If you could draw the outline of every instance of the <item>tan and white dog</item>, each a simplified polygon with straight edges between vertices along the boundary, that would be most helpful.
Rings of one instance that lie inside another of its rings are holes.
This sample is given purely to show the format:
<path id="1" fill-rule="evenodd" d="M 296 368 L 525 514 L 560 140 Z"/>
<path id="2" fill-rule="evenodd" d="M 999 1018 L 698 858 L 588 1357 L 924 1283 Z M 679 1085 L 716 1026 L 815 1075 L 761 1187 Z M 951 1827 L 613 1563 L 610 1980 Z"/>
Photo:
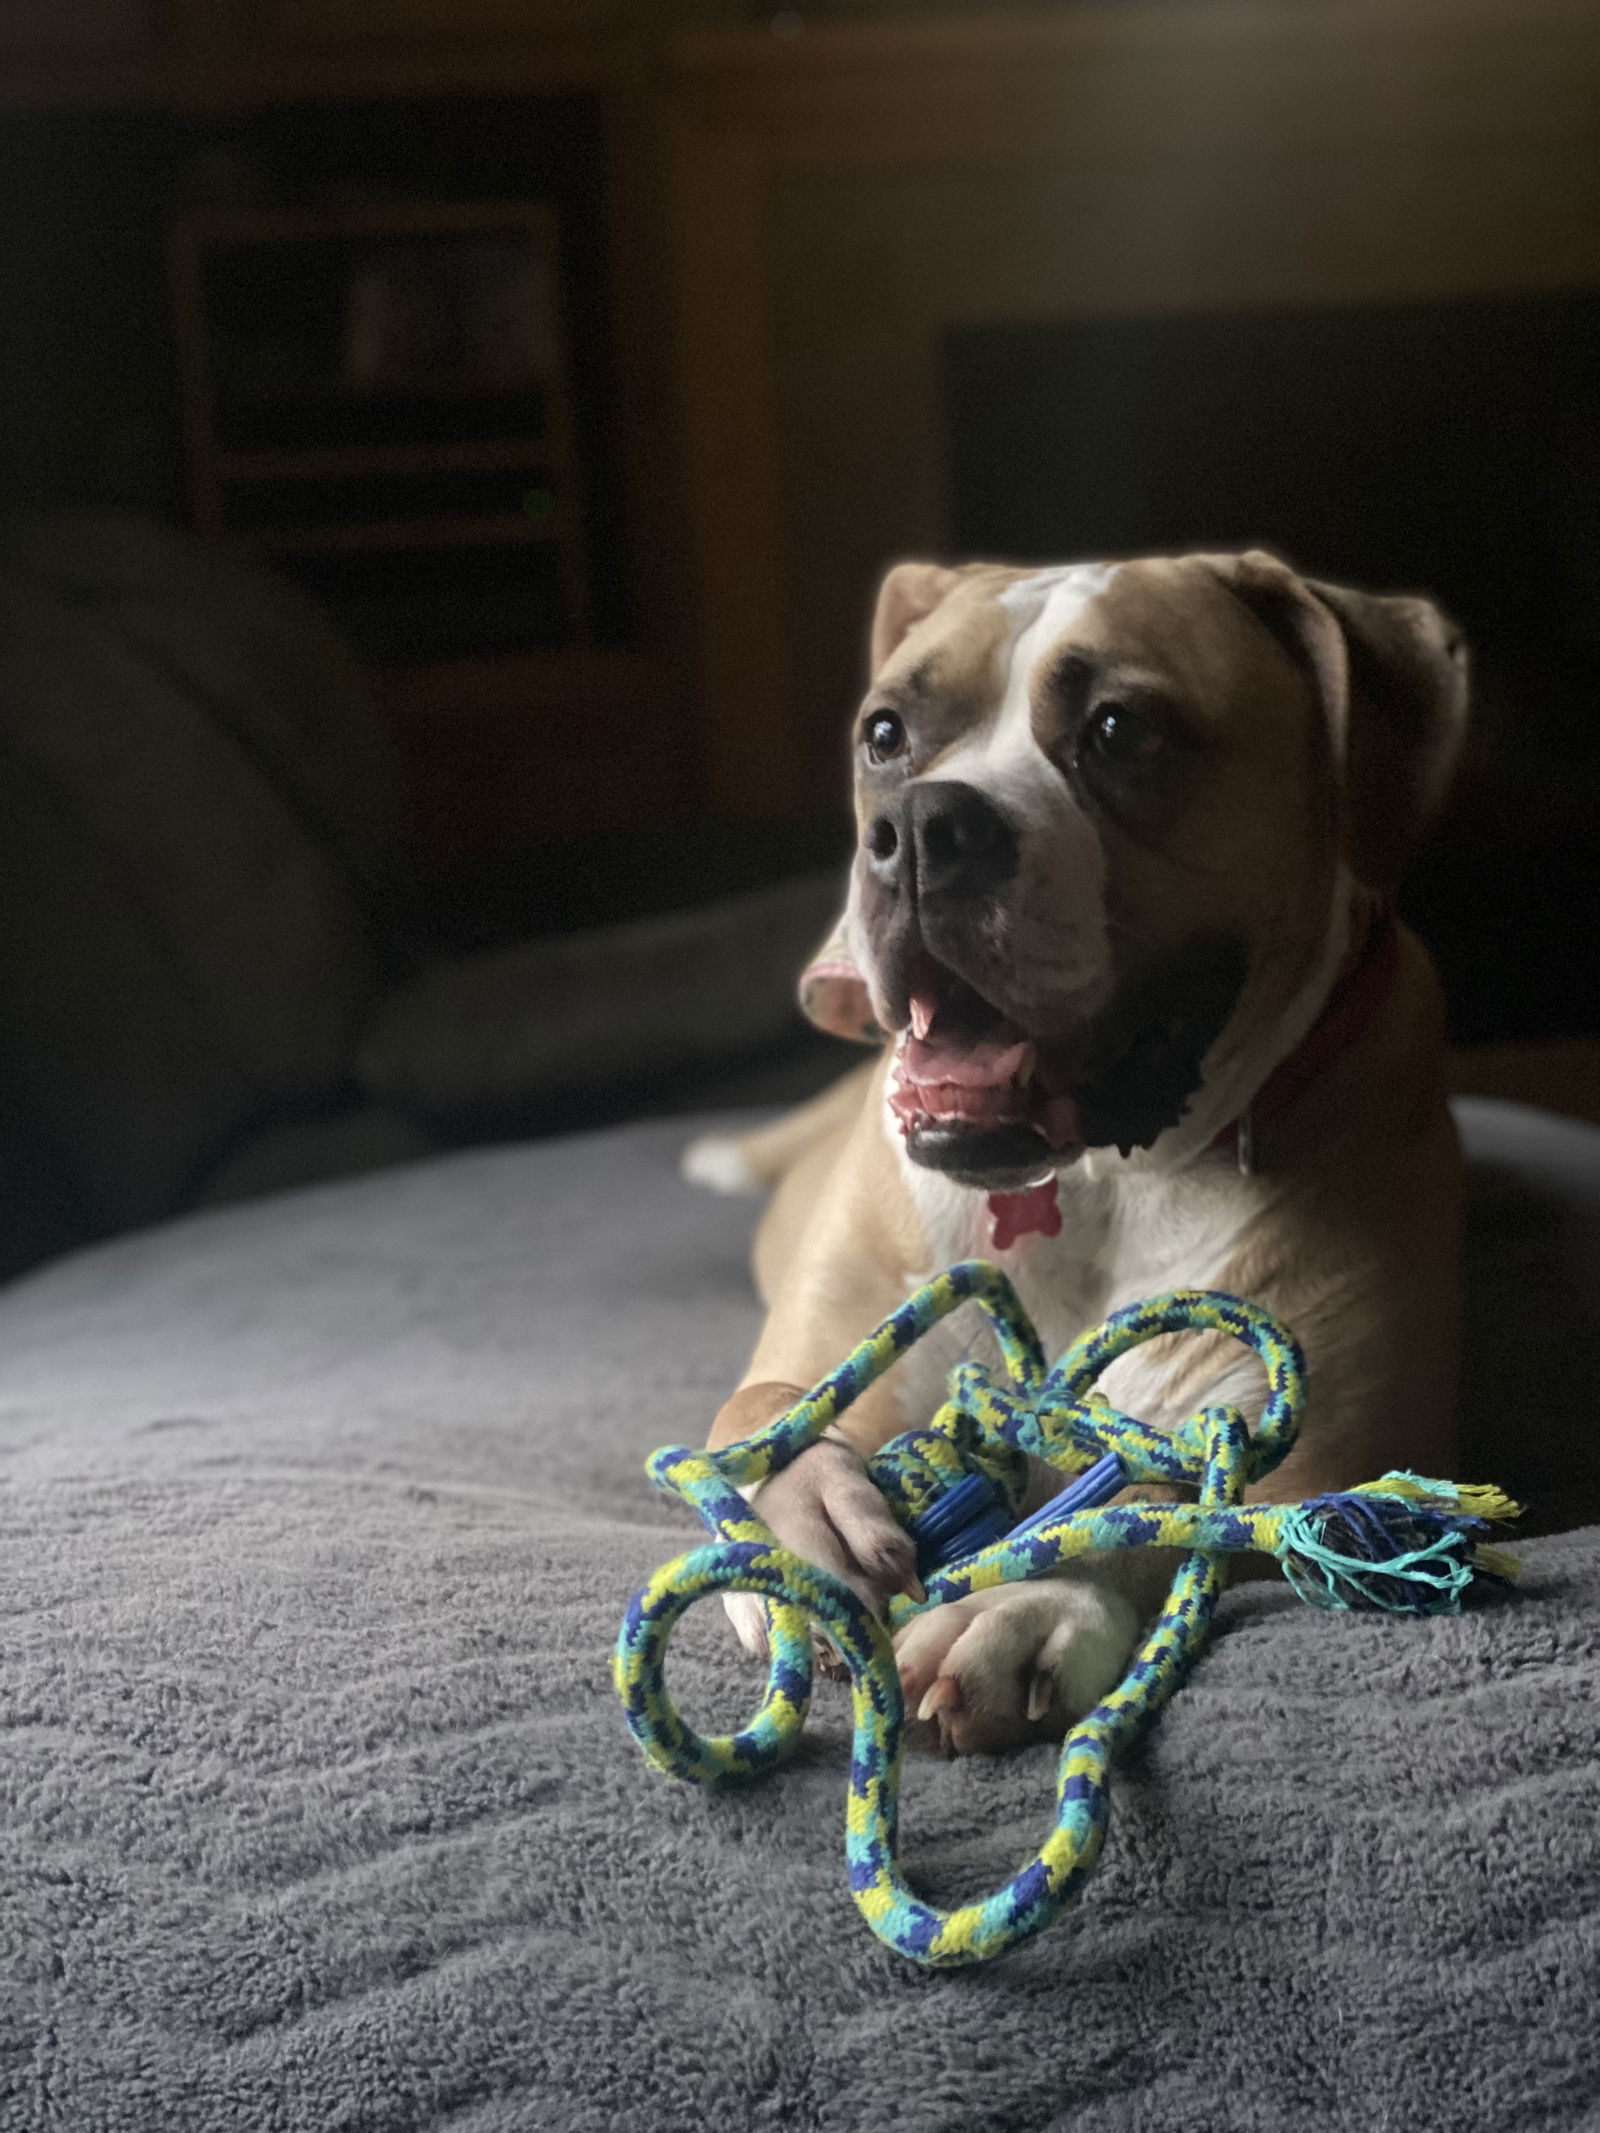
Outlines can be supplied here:
<path id="1" fill-rule="evenodd" d="M 743 1383 L 715 1418 L 713 1446 L 749 1433 L 791 1402 L 933 1271 L 968 1255 L 996 1256 L 1012 1275 L 1051 1355 L 1111 1309 L 1174 1285 L 1232 1289 L 1281 1314 L 1309 1352 L 1311 1398 L 1298 1448 L 1266 1486 L 1275 1497 L 1310 1495 L 1398 1466 L 1450 1471 L 1459 1307 L 1461 1162 L 1442 1087 L 1443 1010 L 1426 952 L 1393 921 L 1390 895 L 1445 785 L 1466 720 L 1466 660 L 1455 631 L 1426 600 L 1371 597 L 1303 579 L 1271 556 L 1252 552 L 1034 570 L 902 564 L 886 578 L 872 630 L 872 684 L 855 726 L 857 849 L 842 932 L 807 979 L 812 1014 L 831 1028 L 889 1037 L 882 1058 L 763 1133 L 696 1145 L 685 1167 L 704 1182 L 776 1187 L 755 1251 L 768 1317 Z M 1088 1560 L 1068 1574 L 926 1611 L 897 1640 L 908 1701 L 948 1751 L 985 1750 L 1059 1731 L 1116 1680 L 1172 1566 L 1134 1556 Z M 789 1546 L 839 1572 L 874 1603 L 917 1586 L 910 1545 L 863 1470 L 862 1458 L 936 1407 L 951 1363 L 976 1336 L 963 1312 L 872 1389 L 829 1438 L 759 1492 L 760 1511 Z M 1168 1427 L 1208 1399 L 1260 1410 L 1260 1366 L 1233 1345 L 1210 1337 L 1151 1344 L 1115 1367 L 1106 1389 L 1126 1410 Z M 760 1603 L 731 1595 L 728 1610 L 752 1650 L 765 1647 Z"/>

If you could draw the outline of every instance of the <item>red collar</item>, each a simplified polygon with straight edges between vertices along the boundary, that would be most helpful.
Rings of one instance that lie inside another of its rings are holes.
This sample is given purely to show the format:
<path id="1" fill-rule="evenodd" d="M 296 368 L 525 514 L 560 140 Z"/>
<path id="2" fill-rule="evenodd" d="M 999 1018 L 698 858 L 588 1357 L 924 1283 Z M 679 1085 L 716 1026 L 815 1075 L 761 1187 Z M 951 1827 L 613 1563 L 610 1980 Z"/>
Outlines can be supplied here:
<path id="1" fill-rule="evenodd" d="M 1300 1043 L 1273 1070 L 1238 1119 L 1223 1129 L 1210 1145 L 1213 1150 L 1236 1152 L 1242 1170 L 1252 1168 L 1253 1135 L 1290 1109 L 1332 1062 L 1372 1026 L 1390 996 L 1400 961 L 1400 930 L 1392 906 L 1386 902 L 1374 915 L 1365 940 L 1336 983 L 1320 1015 Z"/>
<path id="2" fill-rule="evenodd" d="M 1235 1153 L 1242 1171 L 1253 1168 L 1253 1135 L 1288 1110 L 1337 1057 L 1369 1029 L 1385 1005 L 1400 966 L 1400 931 L 1392 906 L 1386 903 L 1374 916 L 1364 942 L 1335 985 L 1320 1015 L 1298 1045 L 1276 1066 L 1238 1119 L 1221 1129 L 1209 1149 Z M 993 1250 L 1005 1251 L 1030 1232 L 1055 1237 L 1062 1227 L 1056 1178 L 1023 1192 L 988 1195 Z"/>

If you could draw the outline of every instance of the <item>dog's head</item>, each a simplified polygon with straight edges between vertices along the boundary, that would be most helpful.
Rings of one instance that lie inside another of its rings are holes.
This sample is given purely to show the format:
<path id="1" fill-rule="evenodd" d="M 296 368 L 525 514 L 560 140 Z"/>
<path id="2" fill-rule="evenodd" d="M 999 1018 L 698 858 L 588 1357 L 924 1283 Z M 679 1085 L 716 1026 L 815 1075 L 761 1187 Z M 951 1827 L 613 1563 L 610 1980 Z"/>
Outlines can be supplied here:
<path id="1" fill-rule="evenodd" d="M 1143 1151 L 1176 1126 L 1207 1138 L 1239 1108 L 1316 1012 L 1342 954 L 1356 898 L 1395 884 L 1446 782 L 1466 715 L 1466 662 L 1455 630 L 1425 599 L 1377 599 L 1305 580 L 1270 556 L 1253 552 L 1041 570 L 901 564 L 884 581 L 873 628 L 873 680 L 854 727 L 858 841 L 841 954 L 819 974 L 820 1019 L 859 1026 L 870 1014 L 898 1046 L 889 1098 L 913 1160 L 971 1185 L 1003 1190 L 1036 1181 L 1096 1146 Z"/>

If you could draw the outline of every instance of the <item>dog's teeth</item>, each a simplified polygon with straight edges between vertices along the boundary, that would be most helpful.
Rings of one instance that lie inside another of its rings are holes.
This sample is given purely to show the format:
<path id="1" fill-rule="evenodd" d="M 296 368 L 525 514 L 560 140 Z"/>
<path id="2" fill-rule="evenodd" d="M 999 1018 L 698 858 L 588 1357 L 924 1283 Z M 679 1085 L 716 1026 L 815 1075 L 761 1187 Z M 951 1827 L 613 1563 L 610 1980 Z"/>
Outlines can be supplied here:
<path id="1" fill-rule="evenodd" d="M 920 1041 L 926 1038 L 935 1018 L 935 1009 L 923 996 L 913 995 L 910 1004 L 910 1014 L 913 1036 Z"/>

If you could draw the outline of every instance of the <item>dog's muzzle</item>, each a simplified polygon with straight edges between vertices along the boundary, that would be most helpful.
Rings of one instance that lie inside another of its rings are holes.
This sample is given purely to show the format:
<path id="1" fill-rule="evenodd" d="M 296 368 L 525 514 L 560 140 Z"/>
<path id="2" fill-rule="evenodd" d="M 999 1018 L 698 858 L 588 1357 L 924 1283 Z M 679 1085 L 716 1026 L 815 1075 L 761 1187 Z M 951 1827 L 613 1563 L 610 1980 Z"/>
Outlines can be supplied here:
<path id="1" fill-rule="evenodd" d="M 862 839 L 869 876 L 880 895 L 926 911 L 931 907 L 956 905 L 967 909 L 994 896 L 1015 879 L 1020 861 L 1016 834 L 998 810 L 978 789 L 960 781 L 936 780 L 911 784 L 875 816 Z"/>

